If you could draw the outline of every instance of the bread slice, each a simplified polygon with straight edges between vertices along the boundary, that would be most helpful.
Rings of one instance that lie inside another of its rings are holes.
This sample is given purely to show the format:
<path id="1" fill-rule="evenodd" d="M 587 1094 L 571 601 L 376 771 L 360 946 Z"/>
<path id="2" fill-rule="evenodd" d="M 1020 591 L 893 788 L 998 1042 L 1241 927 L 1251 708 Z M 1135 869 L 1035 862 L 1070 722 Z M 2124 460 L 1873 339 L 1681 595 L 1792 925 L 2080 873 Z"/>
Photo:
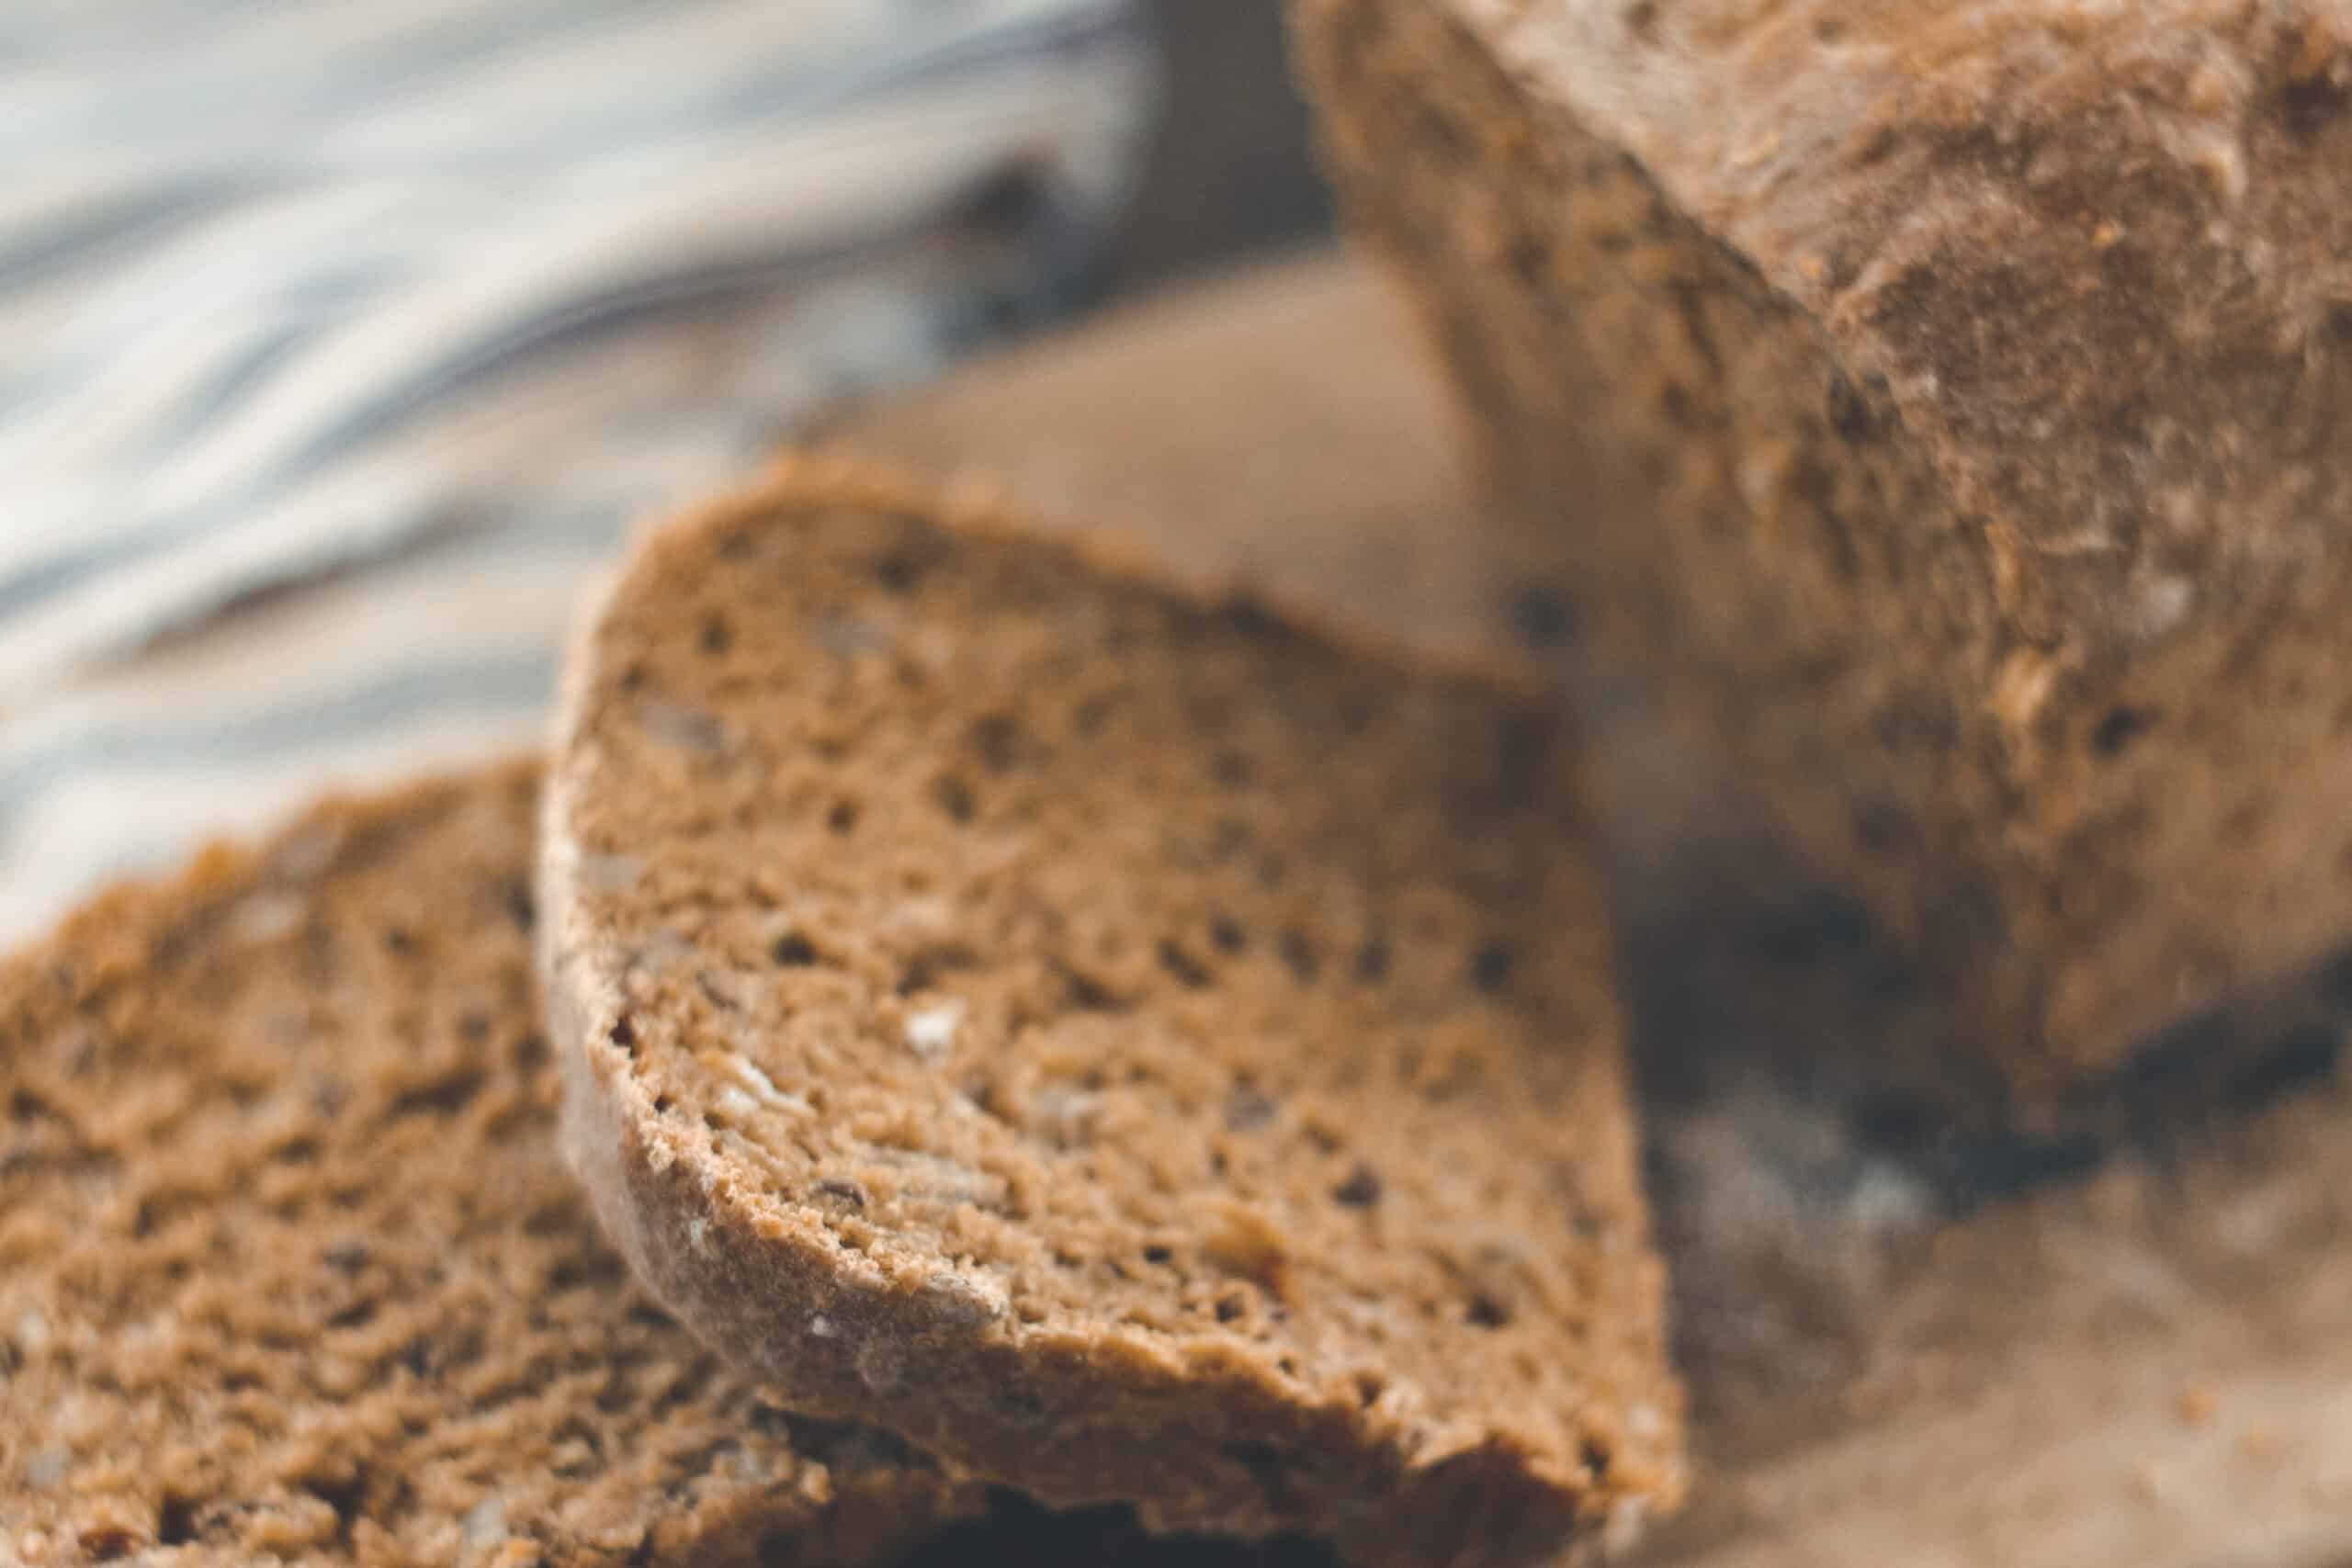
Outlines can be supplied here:
<path id="1" fill-rule="evenodd" d="M 1643 671 L 1767 794 L 1790 830 L 1932 970 L 2018 1099 L 2037 1102 L 2104 1077 L 2159 1028 L 2312 960 L 2352 931 L 2352 836 L 2337 806 L 2352 783 L 2352 15 L 2326 0 L 2079 6 L 2049 0 L 1915 2 L 1298 0 L 1299 31 L 1336 165 L 1360 220 L 1422 299 L 1505 490 L 1581 552 L 1584 622 L 1621 665 Z"/>
<path id="2" fill-rule="evenodd" d="M 855 468 L 787 463 L 772 481 L 655 534 L 594 616 L 569 672 L 543 839 L 544 951 L 574 1161 L 639 1276 L 715 1346 L 817 1415 L 858 1416 L 1055 1504 L 1127 1501 L 1152 1528 L 1316 1534 L 1363 1562 L 1524 1562 L 1677 1497 L 1679 1401 L 1661 1351 L 1661 1269 L 1649 1249 L 1602 926 L 1588 889 L 1568 740 L 1546 708 L 1507 682 L 1401 664 L 1283 622 L 1250 602 L 1179 593 Z"/>
<path id="3" fill-rule="evenodd" d="M 107 896 L 0 971 L 0 1561 L 28 1566 L 108 1562 L 589 1564 L 880 1562 L 925 1529 L 979 1510 L 979 1490 L 878 1434 L 798 1419 L 722 1367 L 635 1290 L 554 1154 L 556 1078 L 533 995 L 529 866 L 537 771 L 513 765 L 368 801 L 322 805 L 261 849 L 210 852 L 177 879 Z"/>

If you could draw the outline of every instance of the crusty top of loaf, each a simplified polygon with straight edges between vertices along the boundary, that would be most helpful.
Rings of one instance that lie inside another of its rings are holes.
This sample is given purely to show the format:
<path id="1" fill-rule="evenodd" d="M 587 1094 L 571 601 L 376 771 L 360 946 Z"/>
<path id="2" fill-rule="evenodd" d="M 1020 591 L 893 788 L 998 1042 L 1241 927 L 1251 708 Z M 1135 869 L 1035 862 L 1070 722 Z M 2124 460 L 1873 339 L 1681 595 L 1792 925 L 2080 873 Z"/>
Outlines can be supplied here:
<path id="1" fill-rule="evenodd" d="M 608 1224 L 652 1286 L 717 1344 L 817 1412 L 849 1411 L 1054 1502 L 1130 1501 L 1158 1525 L 1328 1535 L 1362 1562 L 1519 1562 L 1679 1491 L 1677 1397 L 1663 1361 L 1658 1267 L 1648 1249 L 1603 927 L 1583 861 L 1574 747 L 1552 706 L 1522 688 L 1329 641 L 1255 604 L 1186 594 L 865 471 L 801 467 L 657 534 L 627 570 L 573 662 L 543 847 L 552 1015 L 570 1074 L 566 1138 Z"/>
<path id="2" fill-rule="evenodd" d="M 62 1565 L 130 1559 L 199 1562 L 597 1564 L 876 1560 L 928 1524 L 978 1509 L 981 1496 L 878 1434 L 797 1419 L 720 1364 L 633 1289 L 553 1149 L 556 1084 L 531 983 L 529 863 L 537 769 L 512 766 L 313 811 L 259 849 L 211 851 L 179 878 L 108 896 L 0 970 L 0 1562 Z"/>
<path id="3" fill-rule="evenodd" d="M 1854 383 L 1884 390 L 2014 571 L 2018 613 L 2091 654 L 2167 635 L 2207 608 L 2311 588 L 2314 562 L 2341 558 L 2338 524 L 2352 496 L 2352 5 L 2320 0 L 1452 0 L 1510 66 L 1584 128 L 1634 157 L 1671 201 L 1754 265 L 1763 283 L 1813 314 Z"/>

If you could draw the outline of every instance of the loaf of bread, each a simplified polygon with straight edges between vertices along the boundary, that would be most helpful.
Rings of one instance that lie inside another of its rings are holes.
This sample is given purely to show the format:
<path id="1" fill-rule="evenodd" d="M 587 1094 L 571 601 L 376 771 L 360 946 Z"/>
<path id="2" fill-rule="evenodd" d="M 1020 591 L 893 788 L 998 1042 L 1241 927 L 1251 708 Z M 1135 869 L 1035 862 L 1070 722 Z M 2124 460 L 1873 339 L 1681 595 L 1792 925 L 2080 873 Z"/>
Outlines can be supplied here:
<path id="1" fill-rule="evenodd" d="M 721 1365 L 635 1289 L 565 1172 L 553 1146 L 557 1083 L 532 987 L 530 852 L 537 770 L 513 765 L 369 801 L 324 805 L 254 852 L 213 851 L 175 879 L 106 897 L 0 971 L 0 1561 L 30 1568 L 104 1562 L 601 1565 L 882 1562 L 928 1528 L 981 1511 L 981 1491 L 875 1432 L 797 1417 Z"/>
<path id="2" fill-rule="evenodd" d="M 1797 842 L 1851 887 L 1960 1004 L 2006 1091 L 2036 1101 L 2101 1077 L 2165 1024 L 2314 960 L 2352 928 L 2352 14 L 2327 0 L 2165 0 L 2096 7 L 2056 0 L 1297 0 L 1298 28 L 1334 163 L 1364 230 L 1409 282 L 1482 433 L 1483 456 L 1521 511 L 1573 538 L 1589 652 L 1650 678 L 1668 704 L 1764 790 Z"/>
<path id="3" fill-rule="evenodd" d="M 1660 1269 L 1649 1247 L 1602 924 L 1589 893 L 1569 744 L 1548 705 L 1506 680 L 1409 665 L 1306 631 L 1253 604 L 1174 591 L 861 469 L 797 464 L 653 536 L 593 620 L 570 670 L 543 843 L 544 950 L 573 1160 L 639 1275 L 718 1348 L 815 1415 L 855 1416 L 1055 1505 L 1125 1502 L 1152 1528 L 1322 1537 L 1356 1562 L 1529 1563 L 1676 1498 L 1679 1402 L 1663 1359 Z"/>

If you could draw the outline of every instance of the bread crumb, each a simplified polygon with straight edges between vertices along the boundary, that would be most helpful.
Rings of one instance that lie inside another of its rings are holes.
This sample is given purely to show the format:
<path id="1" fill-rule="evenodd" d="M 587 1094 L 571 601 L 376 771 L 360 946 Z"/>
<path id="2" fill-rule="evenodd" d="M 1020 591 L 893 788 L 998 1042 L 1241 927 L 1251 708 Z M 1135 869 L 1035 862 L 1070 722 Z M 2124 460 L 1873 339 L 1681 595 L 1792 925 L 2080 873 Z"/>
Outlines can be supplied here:
<path id="1" fill-rule="evenodd" d="M 2211 1388 L 2200 1384 L 2188 1387 L 2180 1392 L 2177 1402 L 2177 1409 L 2181 1420 L 2186 1425 L 2200 1427 L 2210 1424 L 2215 1415 L 2218 1402 Z"/>
<path id="2" fill-rule="evenodd" d="M 810 1337 L 819 1339 L 829 1339 L 834 1337 L 837 1332 L 835 1325 L 828 1316 L 822 1314 L 815 1314 L 809 1318 L 808 1327 Z"/>

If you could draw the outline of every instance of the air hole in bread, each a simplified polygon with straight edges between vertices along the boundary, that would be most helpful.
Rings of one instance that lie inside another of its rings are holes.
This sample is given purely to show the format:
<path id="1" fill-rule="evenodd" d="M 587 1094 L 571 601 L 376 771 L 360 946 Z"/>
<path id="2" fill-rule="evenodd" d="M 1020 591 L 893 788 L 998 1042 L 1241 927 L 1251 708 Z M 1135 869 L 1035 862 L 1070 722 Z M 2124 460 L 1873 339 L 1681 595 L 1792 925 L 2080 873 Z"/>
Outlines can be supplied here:
<path id="1" fill-rule="evenodd" d="M 477 1069 L 464 1068 L 402 1092 L 389 1105 L 387 1118 L 419 1114 L 455 1115 L 468 1106 L 484 1085 L 485 1075 Z"/>
<path id="2" fill-rule="evenodd" d="M 2110 758 L 2118 756 L 2154 728 L 2160 716 L 2153 708 L 2127 705 L 2119 705 L 2109 710 L 2091 730 L 2090 739 L 2092 749 L 2099 756 Z"/>
<path id="3" fill-rule="evenodd" d="M 1359 1163 L 1344 1181 L 1332 1190 L 1333 1200 L 1343 1206 L 1369 1209 L 1378 1204 L 1382 1195 L 1382 1184 L 1377 1172 L 1370 1165 Z"/>
<path id="4" fill-rule="evenodd" d="M 1509 614 L 1512 629 L 1521 644 L 1532 650 L 1542 651 L 1558 649 L 1573 641 L 1577 617 L 1565 593 L 1545 583 L 1521 583 L 1510 598 Z"/>
<path id="5" fill-rule="evenodd" d="M 1214 976 L 1204 965 L 1171 939 L 1164 939 L 1158 944 L 1157 954 L 1159 966 L 1179 984 L 1189 989 L 1205 989 L 1214 983 Z"/>
<path id="6" fill-rule="evenodd" d="M 2279 118 L 2290 135 L 2300 141 L 2312 141 L 2352 106 L 2352 85 L 2339 83 L 2323 74 L 2290 83 L 2278 94 Z"/>
<path id="7" fill-rule="evenodd" d="M 906 959 L 895 988 L 899 996 L 910 996 L 932 987 L 945 975 L 978 968 L 981 963 L 980 954 L 969 945 L 955 942 L 942 942 L 925 944 Z"/>
<path id="8" fill-rule="evenodd" d="M 970 823 L 974 818 L 978 810 L 977 799 L 969 784 L 957 774 L 942 774 L 933 784 L 933 795 L 937 806 L 949 818 L 958 823 Z"/>
<path id="9" fill-rule="evenodd" d="M 903 594 L 910 592 L 918 585 L 923 573 L 923 565 L 911 552 L 897 551 L 880 557 L 874 562 L 873 572 L 876 581 L 888 592 L 896 594 Z"/>
<path id="10" fill-rule="evenodd" d="M 1120 995 L 1098 977 L 1082 970 L 1071 968 L 1065 971 L 1064 981 L 1068 1003 L 1071 1008 L 1080 1010 L 1111 1011 L 1124 1010 L 1127 1004 Z"/>
<path id="11" fill-rule="evenodd" d="M 198 1539 L 195 1501 L 191 1498 L 167 1491 L 160 1502 L 155 1535 L 157 1545 L 167 1547 L 190 1544 Z"/>
<path id="12" fill-rule="evenodd" d="M 1311 983 L 1317 978 L 1319 968 L 1319 960 L 1314 945 L 1308 937 L 1295 927 L 1283 930 L 1278 942 L 1278 951 L 1282 960 L 1295 980 L 1302 984 Z"/>
<path id="13" fill-rule="evenodd" d="M 1012 771 L 1019 761 L 1022 735 L 1019 721 L 1012 714 L 997 713 L 985 716 L 974 723 L 970 734 L 970 743 L 984 767 L 992 773 L 1002 773 Z"/>

